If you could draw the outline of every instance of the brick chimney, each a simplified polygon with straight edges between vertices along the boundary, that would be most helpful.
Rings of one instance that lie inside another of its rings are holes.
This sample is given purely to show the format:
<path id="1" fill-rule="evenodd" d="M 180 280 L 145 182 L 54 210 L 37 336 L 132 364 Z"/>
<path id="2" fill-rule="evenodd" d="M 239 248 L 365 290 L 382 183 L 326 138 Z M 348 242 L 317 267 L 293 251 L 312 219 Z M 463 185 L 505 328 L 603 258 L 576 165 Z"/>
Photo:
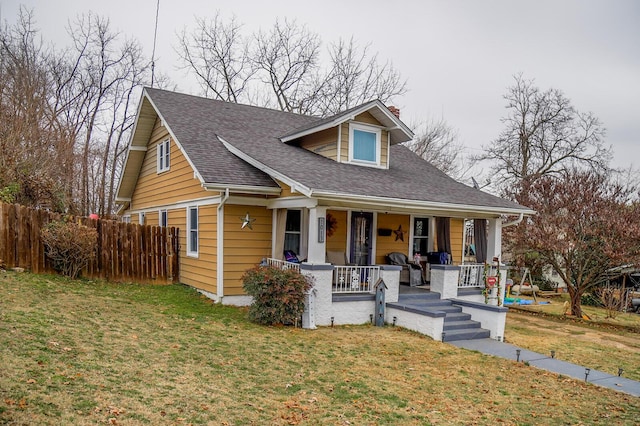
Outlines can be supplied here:
<path id="1" fill-rule="evenodd" d="M 389 111 L 399 119 L 400 117 L 400 109 L 394 106 L 388 106 Z"/>

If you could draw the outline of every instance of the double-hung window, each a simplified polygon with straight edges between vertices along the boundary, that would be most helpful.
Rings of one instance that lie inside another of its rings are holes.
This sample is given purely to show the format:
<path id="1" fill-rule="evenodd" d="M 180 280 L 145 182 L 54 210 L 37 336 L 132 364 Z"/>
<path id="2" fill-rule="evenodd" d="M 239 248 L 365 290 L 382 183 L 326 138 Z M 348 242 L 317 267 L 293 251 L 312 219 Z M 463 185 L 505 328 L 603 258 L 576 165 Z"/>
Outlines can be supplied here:
<path id="1" fill-rule="evenodd" d="M 301 210 L 287 210 L 287 214 L 285 230 L 285 235 L 284 250 L 291 250 L 300 256 L 301 230 Z"/>
<path id="2" fill-rule="evenodd" d="M 357 162 L 374 165 L 380 165 L 380 152 L 381 130 L 371 126 L 350 123 L 349 161 L 353 162 Z"/>
<path id="3" fill-rule="evenodd" d="M 162 227 L 167 227 L 168 223 L 168 219 L 167 210 L 160 210 L 159 213 L 159 226 Z"/>
<path id="4" fill-rule="evenodd" d="M 157 172 L 160 173 L 169 170 L 170 166 L 170 139 L 167 139 L 157 145 Z"/>
<path id="5" fill-rule="evenodd" d="M 198 255 L 199 238 L 198 221 L 198 206 L 192 206 L 187 208 L 187 256 L 197 257 Z"/>

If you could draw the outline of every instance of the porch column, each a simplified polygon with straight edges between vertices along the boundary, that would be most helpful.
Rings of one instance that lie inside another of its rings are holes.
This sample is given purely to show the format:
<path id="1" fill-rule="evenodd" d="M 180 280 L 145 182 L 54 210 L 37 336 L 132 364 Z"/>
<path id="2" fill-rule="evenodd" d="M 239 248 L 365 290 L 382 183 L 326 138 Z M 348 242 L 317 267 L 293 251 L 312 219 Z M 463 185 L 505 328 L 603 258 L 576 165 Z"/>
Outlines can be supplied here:
<path id="1" fill-rule="evenodd" d="M 502 222 L 501 218 L 497 218 L 493 219 L 488 219 L 488 227 L 487 255 L 486 262 L 491 263 L 494 257 L 501 257 L 501 244 L 502 226 Z"/>
<path id="2" fill-rule="evenodd" d="M 326 207 L 322 206 L 318 206 L 309 209 L 309 216 L 308 249 L 307 262 L 312 263 L 326 263 Z"/>

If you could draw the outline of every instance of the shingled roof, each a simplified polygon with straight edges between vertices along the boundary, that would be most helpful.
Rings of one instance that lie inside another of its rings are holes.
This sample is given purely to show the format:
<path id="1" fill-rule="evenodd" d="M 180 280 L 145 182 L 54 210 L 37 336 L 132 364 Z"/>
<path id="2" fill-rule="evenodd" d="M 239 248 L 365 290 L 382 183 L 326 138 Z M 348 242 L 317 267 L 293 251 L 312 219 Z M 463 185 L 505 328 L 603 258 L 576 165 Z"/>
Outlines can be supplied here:
<path id="1" fill-rule="evenodd" d="M 205 184 L 242 185 L 277 187 L 273 177 L 291 182 L 306 195 L 320 197 L 336 196 L 357 199 L 367 198 L 411 205 L 436 206 L 466 206 L 495 212 L 531 214 L 531 210 L 509 201 L 496 197 L 455 181 L 401 144 L 391 145 L 390 150 L 390 164 L 388 169 L 366 167 L 345 163 L 340 163 L 281 140 L 284 136 L 325 123 L 328 119 L 289 113 L 270 109 L 225 102 L 156 89 L 145 88 L 145 94 L 183 149 Z"/>

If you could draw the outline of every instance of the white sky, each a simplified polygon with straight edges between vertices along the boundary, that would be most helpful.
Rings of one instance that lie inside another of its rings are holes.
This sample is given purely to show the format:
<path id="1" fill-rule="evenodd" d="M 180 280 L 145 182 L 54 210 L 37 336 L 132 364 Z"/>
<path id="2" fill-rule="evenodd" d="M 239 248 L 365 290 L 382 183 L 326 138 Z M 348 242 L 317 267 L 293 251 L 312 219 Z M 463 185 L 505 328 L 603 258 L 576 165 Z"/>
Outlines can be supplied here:
<path id="1" fill-rule="evenodd" d="M 408 83 L 409 92 L 393 102 L 401 109 L 402 120 L 409 124 L 442 117 L 459 132 L 460 141 L 467 147 L 469 153 L 479 153 L 482 147 L 498 136 L 503 127 L 499 119 L 506 113 L 503 95 L 513 82 L 513 75 L 522 72 L 525 78 L 534 78 L 541 89 L 556 88 L 562 90 L 579 111 L 592 111 L 607 127 L 607 143 L 614 147 L 614 165 L 621 167 L 637 166 L 640 155 L 640 0 L 500 0 L 488 1 L 458 0 L 443 1 L 426 0 L 396 1 L 326 0 L 320 1 L 288 0 L 250 1 L 160 0 L 159 26 L 156 69 L 169 74 L 180 91 L 197 94 L 197 86 L 177 66 L 177 58 L 173 48 L 176 44 L 176 32 L 194 24 L 194 16 L 210 17 L 219 9 L 223 17 L 235 16 L 250 31 L 263 27 L 268 29 L 277 18 L 293 18 L 321 36 L 324 45 L 352 35 L 362 45 L 369 43 L 382 60 L 390 59 Z M 156 0 L 0 0 L 1 19 L 11 24 L 15 22 L 20 3 L 33 10 L 44 38 L 60 47 L 68 43 L 66 23 L 80 13 L 91 11 L 110 18 L 113 28 L 138 39 L 145 47 L 147 56 L 151 56 Z"/>

